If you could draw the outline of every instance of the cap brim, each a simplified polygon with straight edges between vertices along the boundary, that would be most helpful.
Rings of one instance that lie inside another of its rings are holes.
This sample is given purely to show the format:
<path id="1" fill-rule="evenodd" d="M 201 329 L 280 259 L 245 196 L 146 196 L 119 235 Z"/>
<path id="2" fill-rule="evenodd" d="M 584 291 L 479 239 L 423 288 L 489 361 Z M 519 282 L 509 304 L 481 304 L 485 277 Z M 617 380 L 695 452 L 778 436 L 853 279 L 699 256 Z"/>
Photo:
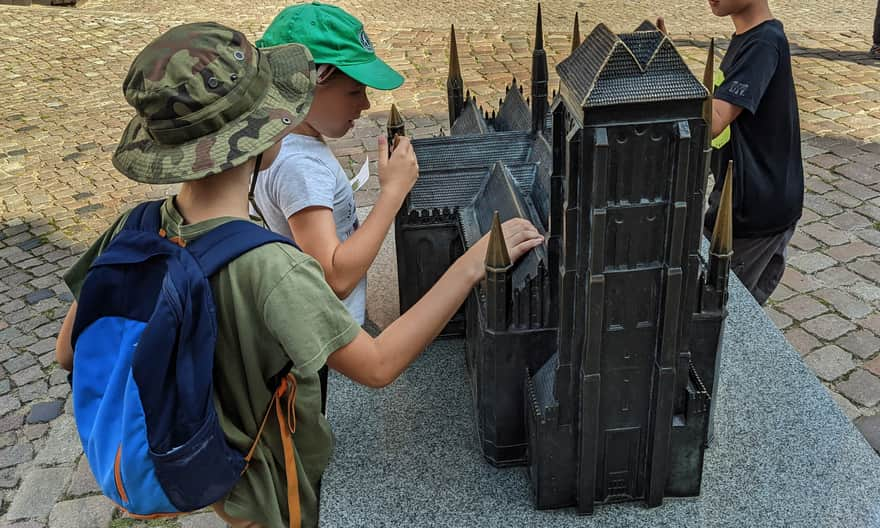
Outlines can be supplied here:
<path id="1" fill-rule="evenodd" d="M 336 67 L 350 77 L 359 82 L 374 89 L 385 90 L 391 90 L 399 87 L 403 84 L 404 79 L 400 74 L 377 57 L 375 60 L 366 63 L 351 65 L 336 65 Z"/>
<path id="2" fill-rule="evenodd" d="M 176 145 L 157 143 L 144 127 L 141 117 L 137 116 L 127 125 L 113 158 L 113 165 L 127 177 L 138 182 L 154 184 L 166 184 L 197 180 L 240 165 L 271 147 L 304 119 L 312 101 L 315 82 L 315 69 L 310 52 L 303 46 L 295 44 L 261 49 L 260 67 L 271 68 L 272 80 L 262 100 L 249 112 L 228 123 L 216 132 Z"/>

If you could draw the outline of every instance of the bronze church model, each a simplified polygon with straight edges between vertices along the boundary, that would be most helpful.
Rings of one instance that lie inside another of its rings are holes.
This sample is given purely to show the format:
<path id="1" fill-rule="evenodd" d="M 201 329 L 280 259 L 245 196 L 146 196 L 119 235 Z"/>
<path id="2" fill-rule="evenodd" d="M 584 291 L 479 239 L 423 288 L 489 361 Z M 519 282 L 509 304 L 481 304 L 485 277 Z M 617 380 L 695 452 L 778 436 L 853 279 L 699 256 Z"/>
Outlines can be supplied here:
<path id="1" fill-rule="evenodd" d="M 466 336 L 466 358 L 482 454 L 495 466 L 527 465 L 537 508 L 575 507 L 580 514 L 592 513 L 594 504 L 638 500 L 655 507 L 667 496 L 699 495 L 704 451 L 710 438 L 712 399 L 726 307 L 730 247 L 730 176 L 726 180 L 719 217 L 706 259 L 701 256 L 703 209 L 710 157 L 712 45 L 709 50 L 706 86 L 693 76 L 669 38 L 647 21 L 632 33 L 616 34 L 600 23 L 581 44 L 576 23 L 571 55 L 558 65 L 559 91 L 548 95 L 548 74 L 539 6 L 529 94 L 514 79 L 496 113 L 484 112 L 462 84 L 453 27 L 447 86 L 451 135 L 412 141 L 420 163 L 420 177 L 397 216 L 395 227 L 401 310 L 407 309 L 431 286 L 457 256 L 491 230 L 485 280 L 475 289 L 445 333 Z M 546 243 L 511 266 L 498 220 L 526 217 L 545 235 Z M 404 132 L 396 112 L 388 135 Z"/>

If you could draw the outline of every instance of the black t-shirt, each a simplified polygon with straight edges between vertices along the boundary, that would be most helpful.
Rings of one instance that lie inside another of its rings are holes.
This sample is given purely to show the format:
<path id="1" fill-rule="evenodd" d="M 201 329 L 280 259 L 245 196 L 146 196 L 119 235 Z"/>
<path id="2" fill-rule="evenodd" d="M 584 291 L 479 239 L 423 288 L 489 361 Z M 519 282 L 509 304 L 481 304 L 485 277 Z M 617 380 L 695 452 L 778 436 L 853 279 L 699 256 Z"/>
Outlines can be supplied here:
<path id="1" fill-rule="evenodd" d="M 797 100 L 792 74 L 789 44 L 779 20 L 768 20 L 742 34 L 734 35 L 720 67 L 724 75 L 724 80 L 713 96 L 744 109 L 731 125 L 731 141 L 723 148 L 714 152 L 712 165 L 716 176 L 715 188 L 710 196 L 710 207 L 704 223 L 709 230 L 714 224 L 718 197 L 724 181 L 727 161 L 732 159 L 734 163 L 733 202 L 733 234 L 735 238 L 759 238 L 784 232 L 798 221 L 802 212 L 804 185 Z"/>

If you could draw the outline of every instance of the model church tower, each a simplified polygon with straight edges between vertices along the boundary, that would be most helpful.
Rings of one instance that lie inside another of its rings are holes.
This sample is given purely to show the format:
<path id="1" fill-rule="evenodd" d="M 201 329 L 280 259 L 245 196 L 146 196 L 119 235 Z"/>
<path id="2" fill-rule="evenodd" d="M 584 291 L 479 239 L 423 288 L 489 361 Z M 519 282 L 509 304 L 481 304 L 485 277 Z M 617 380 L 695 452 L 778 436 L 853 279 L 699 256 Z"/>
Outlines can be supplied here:
<path id="1" fill-rule="evenodd" d="M 701 256 L 703 206 L 708 172 L 710 115 L 704 112 L 710 93 L 690 72 L 670 39 L 649 23 L 620 36 L 601 24 L 581 43 L 576 21 L 571 55 L 557 66 L 560 88 L 548 101 L 548 77 L 539 6 L 528 101 L 514 78 L 496 114 L 490 116 L 464 91 L 453 30 L 451 34 L 448 93 L 451 136 L 412 141 L 421 166 L 420 177 L 396 220 L 401 311 L 412 305 L 463 250 L 491 231 L 485 277 L 446 332 L 467 337 L 466 357 L 481 448 L 488 461 L 498 466 L 527 465 L 537 508 L 575 507 L 579 513 L 591 513 L 596 503 L 641 500 L 654 507 L 666 496 L 697 495 L 700 488 L 703 454 L 710 437 L 712 393 L 726 307 L 730 246 L 730 192 L 727 185 L 707 259 Z M 514 217 L 528 218 L 548 241 L 511 266 L 499 222 Z"/>

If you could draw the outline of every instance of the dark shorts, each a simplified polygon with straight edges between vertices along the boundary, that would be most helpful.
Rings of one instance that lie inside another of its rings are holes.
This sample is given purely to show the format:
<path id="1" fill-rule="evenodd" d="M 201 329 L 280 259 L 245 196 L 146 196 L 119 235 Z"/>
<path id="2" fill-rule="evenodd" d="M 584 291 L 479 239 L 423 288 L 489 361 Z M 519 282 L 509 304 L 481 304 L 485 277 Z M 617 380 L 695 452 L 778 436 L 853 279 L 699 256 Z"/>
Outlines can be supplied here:
<path id="1" fill-rule="evenodd" d="M 764 305 L 779 283 L 785 270 L 788 244 L 794 234 L 795 225 L 786 231 L 769 237 L 760 238 L 738 239 L 733 239 L 733 255 L 731 261 L 731 269 L 760 304 Z"/>

